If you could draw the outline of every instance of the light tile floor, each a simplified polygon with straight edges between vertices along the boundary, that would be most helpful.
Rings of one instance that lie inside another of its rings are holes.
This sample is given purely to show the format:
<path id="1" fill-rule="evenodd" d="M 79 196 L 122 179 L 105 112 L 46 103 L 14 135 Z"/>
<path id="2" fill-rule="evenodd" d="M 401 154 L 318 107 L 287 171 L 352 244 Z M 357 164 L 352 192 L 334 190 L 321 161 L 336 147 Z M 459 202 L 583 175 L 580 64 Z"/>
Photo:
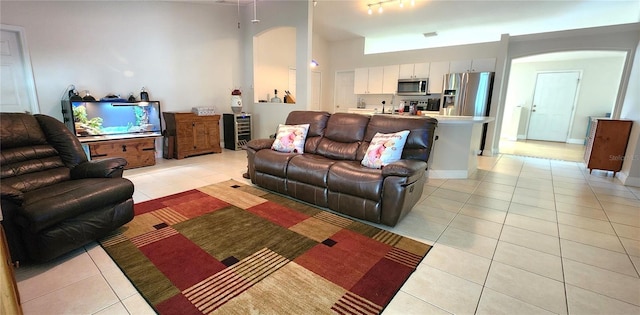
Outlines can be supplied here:
<path id="1" fill-rule="evenodd" d="M 381 227 L 435 245 L 431 251 L 385 310 L 387 314 L 640 314 L 640 188 L 622 186 L 610 173 L 599 171 L 589 174 L 582 163 L 505 155 L 494 157 L 479 157 L 479 170 L 471 178 L 462 180 L 429 180 L 419 204 L 395 228 Z M 25 314 L 152 314 L 153 311 L 99 245 L 93 243 L 48 264 L 18 268 L 16 275 Z M 222 154 L 207 155 L 179 160 L 159 160 L 156 166 L 125 171 L 125 176 L 136 184 L 135 201 L 139 202 L 230 179 L 250 183 L 241 177 L 246 168 L 245 152 L 224 150 Z"/>
<path id="2" fill-rule="evenodd" d="M 529 140 L 518 140 L 516 141 L 501 139 L 499 143 L 499 147 L 500 153 L 523 156 L 557 159 L 579 162 L 583 161 L 583 157 L 585 152 L 585 145 L 581 144 L 574 144 L 558 142 Z"/>

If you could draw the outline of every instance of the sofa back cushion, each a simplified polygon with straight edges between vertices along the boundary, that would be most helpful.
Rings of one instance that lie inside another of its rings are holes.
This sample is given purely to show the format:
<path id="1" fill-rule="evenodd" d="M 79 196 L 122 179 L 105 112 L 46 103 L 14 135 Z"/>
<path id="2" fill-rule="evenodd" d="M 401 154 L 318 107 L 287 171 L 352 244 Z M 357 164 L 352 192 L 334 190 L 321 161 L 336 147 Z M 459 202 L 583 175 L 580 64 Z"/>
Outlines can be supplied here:
<path id="1" fill-rule="evenodd" d="M 291 111 L 286 120 L 285 124 L 292 125 L 309 124 L 309 128 L 307 134 L 305 142 L 304 152 L 309 153 L 316 153 L 317 146 L 324 133 L 327 126 L 327 122 L 330 116 L 329 112 L 315 111 Z"/>
<path id="2" fill-rule="evenodd" d="M 435 135 L 435 130 L 437 126 L 437 120 L 433 118 L 416 116 L 408 117 L 385 115 L 373 115 L 370 120 L 362 143 L 358 149 L 357 159 L 361 161 L 364 157 L 371 141 L 377 132 L 386 134 L 406 130 L 410 131 L 403 149 L 402 159 L 407 159 L 420 160 L 428 162 L 432 147 Z"/>
<path id="3" fill-rule="evenodd" d="M 316 153 L 331 159 L 338 160 L 357 160 L 358 149 L 363 141 L 369 120 L 369 116 L 359 114 L 345 113 L 335 113 L 329 118 L 324 136 L 320 141 Z"/>
<path id="4" fill-rule="evenodd" d="M 49 143 L 37 119 L 32 115 L 20 113 L 1 113 L 0 118 L 0 179 L 3 186 L 8 186 L 22 192 L 26 192 L 47 186 L 70 179 L 70 170 L 64 163 L 55 147 Z"/>

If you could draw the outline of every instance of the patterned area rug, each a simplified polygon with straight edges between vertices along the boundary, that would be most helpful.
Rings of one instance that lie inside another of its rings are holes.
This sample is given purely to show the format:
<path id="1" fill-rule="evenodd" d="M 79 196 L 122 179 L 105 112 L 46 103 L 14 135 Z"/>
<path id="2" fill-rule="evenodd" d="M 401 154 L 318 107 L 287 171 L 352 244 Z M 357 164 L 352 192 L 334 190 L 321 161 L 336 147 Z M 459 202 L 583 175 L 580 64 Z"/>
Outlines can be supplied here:
<path id="1" fill-rule="evenodd" d="M 253 187 L 231 180 L 225 182 L 141 203 L 135 205 L 135 218 L 129 223 L 101 241 L 102 245 L 150 304 L 161 314 L 320 314 L 327 313 L 350 314 L 378 314 L 383 310 L 427 253 L 431 246 Z"/>

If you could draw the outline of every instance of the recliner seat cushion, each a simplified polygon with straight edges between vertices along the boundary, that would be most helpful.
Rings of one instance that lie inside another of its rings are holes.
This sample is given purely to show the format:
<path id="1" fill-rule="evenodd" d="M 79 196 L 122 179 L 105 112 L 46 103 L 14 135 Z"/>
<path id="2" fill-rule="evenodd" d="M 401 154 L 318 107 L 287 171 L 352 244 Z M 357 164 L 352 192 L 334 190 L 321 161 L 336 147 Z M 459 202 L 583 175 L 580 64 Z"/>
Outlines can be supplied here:
<path id="1" fill-rule="evenodd" d="M 383 180 L 382 171 L 378 169 L 367 168 L 362 166 L 359 161 L 341 161 L 336 163 L 330 168 L 327 181 L 328 183 L 328 188 L 330 192 L 338 192 L 371 200 L 380 200 L 382 193 Z"/>
<path id="2" fill-rule="evenodd" d="M 287 179 L 322 187 L 327 187 L 327 178 L 329 169 L 336 161 L 317 155 L 309 154 L 305 154 L 303 155 L 299 155 L 292 158 L 289 163 L 287 171 Z"/>
<path id="3" fill-rule="evenodd" d="M 24 194 L 23 209 L 20 214 L 27 219 L 28 223 L 22 220 L 18 223 L 33 232 L 37 232 L 53 225 L 91 210 L 126 201 L 133 193 L 134 189 L 133 185 L 129 180 L 121 178 L 106 179 L 102 178 L 89 178 L 62 182 L 55 185 L 31 191 Z"/>
<path id="4" fill-rule="evenodd" d="M 255 170 L 258 172 L 264 173 L 272 175 L 279 177 L 285 178 L 287 173 L 287 167 L 290 159 L 298 154 L 292 153 L 284 153 L 271 150 L 261 150 L 256 152 L 255 163 Z"/>

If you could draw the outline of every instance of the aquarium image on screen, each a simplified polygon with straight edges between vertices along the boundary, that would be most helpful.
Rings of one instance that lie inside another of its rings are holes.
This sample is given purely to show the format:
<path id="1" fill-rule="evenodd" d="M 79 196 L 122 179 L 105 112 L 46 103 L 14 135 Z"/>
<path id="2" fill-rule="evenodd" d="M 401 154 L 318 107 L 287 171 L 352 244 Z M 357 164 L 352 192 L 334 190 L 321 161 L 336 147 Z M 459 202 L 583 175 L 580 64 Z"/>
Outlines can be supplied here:
<path id="1" fill-rule="evenodd" d="M 160 105 L 158 101 L 150 102 L 122 103 L 108 102 L 93 102 L 75 101 L 71 103 L 71 109 L 73 117 L 73 125 L 76 135 L 80 137 L 148 133 L 159 133 L 161 130 L 160 115 Z"/>

